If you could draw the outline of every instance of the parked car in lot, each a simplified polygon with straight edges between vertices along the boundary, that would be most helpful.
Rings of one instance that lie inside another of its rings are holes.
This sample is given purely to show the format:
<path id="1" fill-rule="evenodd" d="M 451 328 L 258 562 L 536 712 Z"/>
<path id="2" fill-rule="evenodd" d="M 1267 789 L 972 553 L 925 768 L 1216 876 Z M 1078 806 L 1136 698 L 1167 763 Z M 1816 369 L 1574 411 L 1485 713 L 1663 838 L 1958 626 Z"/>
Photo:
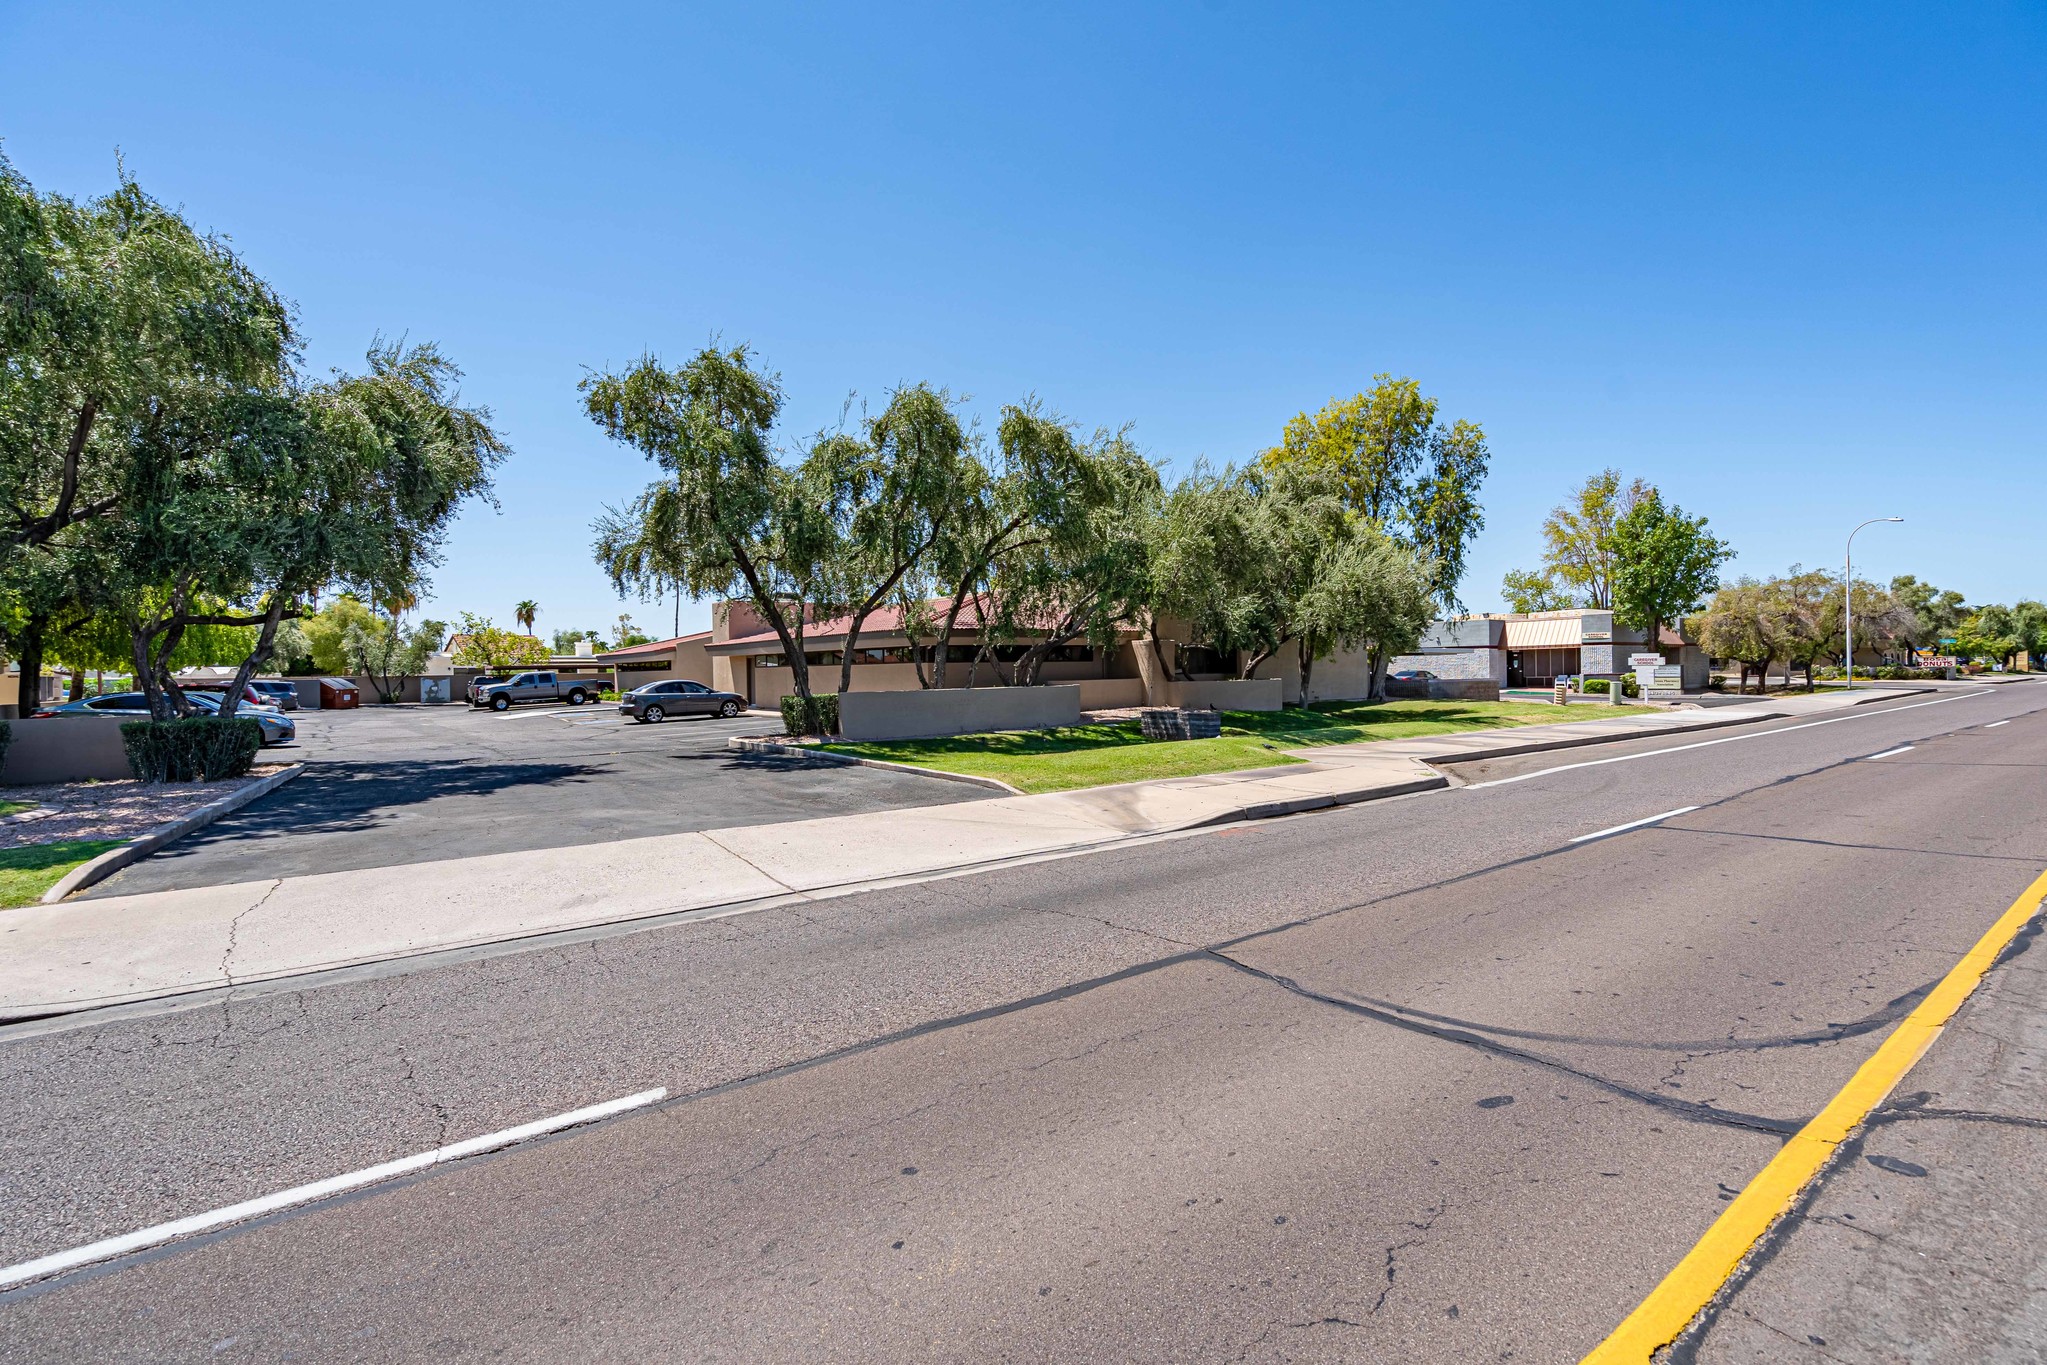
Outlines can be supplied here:
<path id="1" fill-rule="evenodd" d="M 1402 681 L 1426 681 L 1435 679 L 1438 675 L 1426 670 L 1413 669 L 1397 671 L 1388 674 L 1389 680 Z"/>
<path id="2" fill-rule="evenodd" d="M 109 715 L 125 719 L 146 719 L 150 715 L 146 696 L 141 691 L 107 695 L 40 709 L 31 718 L 53 718 L 80 715 Z M 238 717 L 256 721 L 261 729 L 265 747 L 295 741 L 296 723 L 274 708 L 244 704 L 237 712 Z M 208 714 L 217 713 L 221 705 L 221 697 L 217 692 L 189 691 L 185 695 L 195 708 Z"/>
<path id="3" fill-rule="evenodd" d="M 263 700 L 287 712 L 301 709 L 298 690 L 294 684 L 281 680 L 255 680 L 249 685 L 261 695 Z"/>
<path id="4" fill-rule="evenodd" d="M 296 708 L 296 692 L 287 684 L 283 684 L 292 694 L 292 706 L 287 708 L 275 697 L 265 692 L 260 684 L 253 681 L 245 685 L 242 701 L 245 706 L 267 707 L 279 711 Z M 196 692 L 203 693 L 219 698 L 225 695 L 227 683 L 195 682 L 181 685 L 188 695 Z"/>
<path id="5" fill-rule="evenodd" d="M 486 707 L 498 711 L 508 710 L 514 704 L 532 702 L 559 702 L 578 707 L 595 694 L 594 686 L 587 681 L 560 679 L 554 671 L 539 670 L 520 673 L 505 679 L 479 678 L 471 681 L 468 700 L 471 707 Z"/>
<path id="6" fill-rule="evenodd" d="M 734 717 L 747 707 L 747 700 L 733 693 L 717 691 L 692 681 L 671 679 L 647 684 L 626 694 L 619 704 L 620 711 L 641 723 L 659 723 L 669 718 L 694 715 Z"/>

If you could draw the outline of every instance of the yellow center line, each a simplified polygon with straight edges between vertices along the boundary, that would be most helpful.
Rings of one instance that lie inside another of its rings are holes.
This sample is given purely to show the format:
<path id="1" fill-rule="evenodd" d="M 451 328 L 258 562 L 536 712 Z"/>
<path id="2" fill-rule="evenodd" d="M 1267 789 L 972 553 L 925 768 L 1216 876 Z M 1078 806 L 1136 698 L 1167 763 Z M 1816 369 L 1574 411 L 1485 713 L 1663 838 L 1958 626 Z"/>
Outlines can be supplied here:
<path id="1" fill-rule="evenodd" d="M 1655 1351 L 1675 1340 L 1721 1289 L 1753 1247 L 1818 1174 L 1840 1145 L 1896 1087 L 1982 980 L 1999 955 L 2040 908 L 2047 891 L 2047 872 L 2042 872 L 1923 1001 L 1900 1022 L 1885 1041 L 1812 1121 L 1799 1131 L 1729 1205 L 1684 1258 L 1620 1325 L 1584 1358 L 1584 1365 L 1648 1362 Z"/>

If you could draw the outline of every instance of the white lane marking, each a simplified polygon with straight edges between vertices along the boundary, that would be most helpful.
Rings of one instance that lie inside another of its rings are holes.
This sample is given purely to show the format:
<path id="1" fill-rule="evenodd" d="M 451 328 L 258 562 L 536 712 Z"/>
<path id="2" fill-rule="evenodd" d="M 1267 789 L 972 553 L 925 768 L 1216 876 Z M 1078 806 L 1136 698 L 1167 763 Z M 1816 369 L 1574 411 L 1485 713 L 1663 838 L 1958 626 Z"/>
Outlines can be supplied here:
<path id="1" fill-rule="evenodd" d="M 2009 724 L 2011 720 L 2008 719 L 1990 723 L 1982 727 L 1986 729 L 1991 728 L 1997 728 L 2001 726 Z"/>
<path id="2" fill-rule="evenodd" d="M 1891 715 L 1904 711 L 1988 694 L 1992 689 L 1985 688 L 1980 691 L 1892 708 L 1888 711 L 1864 711 L 1772 730 L 1758 731 L 1642 752 L 1562 765 L 1524 774 L 1470 784 L 1463 789 L 1468 791 L 1511 784 L 1568 771 L 1667 755 L 1707 747 L 1768 737 L 1845 721 Z"/>
<path id="3" fill-rule="evenodd" d="M 55 1275 L 84 1265 L 140 1251 L 175 1240 L 395 1178 L 656 1103 L 668 1095 L 666 1088 L 656 1088 L 381 1164 L 151 1227 L 0 1269 L 0 1289 Z"/>
<path id="4" fill-rule="evenodd" d="M 1886 751 L 1868 756 L 1870 760 L 1881 759 L 1912 751 L 1917 745 L 1908 744 Z"/>
<path id="5" fill-rule="evenodd" d="M 1597 839 L 1649 825 L 1697 810 L 1697 804 L 1679 808 L 1572 838 L 1568 841 L 1573 844 Z"/>

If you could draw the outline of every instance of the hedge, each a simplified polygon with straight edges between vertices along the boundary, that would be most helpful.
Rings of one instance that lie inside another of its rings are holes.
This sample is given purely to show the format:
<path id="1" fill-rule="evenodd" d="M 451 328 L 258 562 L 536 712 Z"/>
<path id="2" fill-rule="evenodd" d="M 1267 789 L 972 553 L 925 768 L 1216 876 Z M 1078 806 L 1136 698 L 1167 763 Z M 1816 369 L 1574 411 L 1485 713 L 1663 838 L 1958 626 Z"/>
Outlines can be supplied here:
<path id="1" fill-rule="evenodd" d="M 1585 694 L 1606 695 L 1610 690 L 1610 680 L 1591 677 L 1582 681 L 1582 689 Z M 1621 677 L 1623 697 L 1639 696 L 1639 687 L 1636 679 L 1631 673 Z"/>
<path id="2" fill-rule="evenodd" d="M 785 732 L 791 736 L 812 735 L 824 736 L 835 734 L 839 731 L 839 714 L 838 697 L 836 692 L 810 697 L 807 714 L 800 696 L 791 695 L 781 698 L 780 706 Z"/>
<path id="3" fill-rule="evenodd" d="M 121 732 L 130 767 L 137 778 L 146 783 L 217 781 L 246 776 L 262 743 L 262 729 L 256 721 L 242 718 L 194 717 L 167 721 L 138 721 L 122 724 Z"/>

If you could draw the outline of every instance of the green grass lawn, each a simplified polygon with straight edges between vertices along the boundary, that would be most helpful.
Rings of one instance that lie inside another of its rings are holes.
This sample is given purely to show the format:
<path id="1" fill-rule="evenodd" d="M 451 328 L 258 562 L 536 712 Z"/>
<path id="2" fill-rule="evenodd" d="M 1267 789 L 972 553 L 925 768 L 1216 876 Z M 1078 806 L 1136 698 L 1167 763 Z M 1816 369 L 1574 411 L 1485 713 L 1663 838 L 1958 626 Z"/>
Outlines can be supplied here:
<path id="1" fill-rule="evenodd" d="M 34 808 L 35 803 L 26 801 L 6 800 L 0 800 L 0 817 L 10 816 Z"/>
<path id="2" fill-rule="evenodd" d="M 1299 762 L 1281 750 L 1592 718 L 1552 704 L 1398 700 L 1375 704 L 1348 702 L 1320 703 L 1307 710 L 1225 713 L 1222 737 L 1216 740 L 1144 741 L 1135 723 L 1088 725 L 1041 731 L 961 736 L 938 739 L 833 744 L 826 747 L 836 752 L 998 779 L 1029 793 L 1053 792 L 1129 781 L 1232 771 Z M 1642 708 L 1603 708 L 1600 714 L 1630 714 Z"/>
<path id="3" fill-rule="evenodd" d="M 0 909 L 31 905 L 51 886 L 73 868 L 126 841 L 122 840 L 82 840 L 42 844 L 0 851 Z"/>

